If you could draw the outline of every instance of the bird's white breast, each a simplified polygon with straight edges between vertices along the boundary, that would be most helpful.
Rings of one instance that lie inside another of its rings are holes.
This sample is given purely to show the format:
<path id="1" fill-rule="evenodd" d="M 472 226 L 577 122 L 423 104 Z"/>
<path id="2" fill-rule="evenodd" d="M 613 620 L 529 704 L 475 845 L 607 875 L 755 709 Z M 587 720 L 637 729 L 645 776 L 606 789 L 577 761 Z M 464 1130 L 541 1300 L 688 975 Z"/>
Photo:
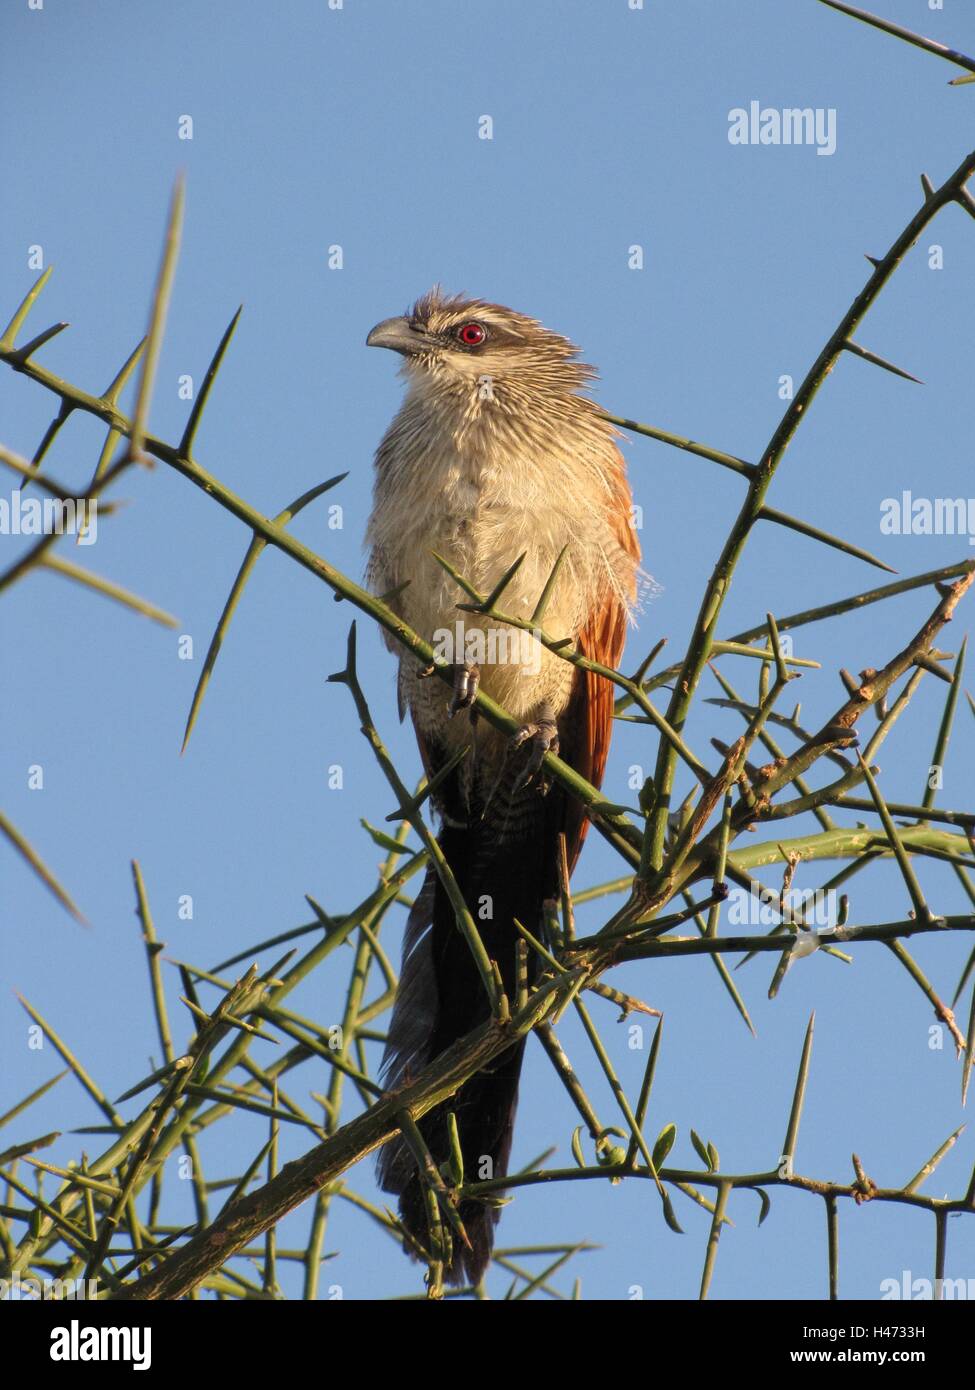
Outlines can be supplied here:
<path id="1" fill-rule="evenodd" d="M 422 449 L 384 481 L 382 506 L 375 510 L 370 530 L 376 557 L 380 555 L 386 589 L 411 581 L 396 603 L 406 622 L 441 651 L 449 647 L 460 661 L 458 637 L 466 637 L 481 668 L 481 688 L 523 723 L 532 719 L 543 701 L 558 715 L 567 703 L 575 670 L 524 633 L 456 607 L 469 598 L 433 556 L 435 551 L 482 594 L 488 594 L 522 553 L 525 559 L 496 604 L 499 610 L 529 620 L 563 548 L 567 550 L 542 620 L 545 632 L 552 637 L 577 636 L 593 607 L 610 589 L 606 554 L 615 546 L 603 508 L 593 506 L 592 470 L 581 450 L 571 454 L 524 453 L 480 447 L 468 440 L 434 455 Z M 416 663 L 406 657 L 402 673 L 403 690 L 423 729 L 445 730 L 447 695 L 441 682 L 416 679 Z"/>

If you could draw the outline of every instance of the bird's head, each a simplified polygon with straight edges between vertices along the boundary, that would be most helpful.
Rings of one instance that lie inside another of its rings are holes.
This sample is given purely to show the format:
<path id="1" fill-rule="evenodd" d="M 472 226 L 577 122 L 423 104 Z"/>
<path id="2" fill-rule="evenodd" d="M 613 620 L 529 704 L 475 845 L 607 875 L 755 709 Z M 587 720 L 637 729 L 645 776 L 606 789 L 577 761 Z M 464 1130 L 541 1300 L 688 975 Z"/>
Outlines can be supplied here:
<path id="1" fill-rule="evenodd" d="M 416 302 L 405 315 L 380 321 L 368 334 L 367 345 L 389 348 L 403 355 L 406 374 L 415 386 L 462 397 L 476 395 L 481 399 L 496 397 L 510 404 L 540 392 L 574 396 L 595 376 L 593 369 L 577 360 L 579 350 L 568 339 L 545 328 L 539 321 L 500 305 L 459 295 L 448 298 L 437 286 Z"/>

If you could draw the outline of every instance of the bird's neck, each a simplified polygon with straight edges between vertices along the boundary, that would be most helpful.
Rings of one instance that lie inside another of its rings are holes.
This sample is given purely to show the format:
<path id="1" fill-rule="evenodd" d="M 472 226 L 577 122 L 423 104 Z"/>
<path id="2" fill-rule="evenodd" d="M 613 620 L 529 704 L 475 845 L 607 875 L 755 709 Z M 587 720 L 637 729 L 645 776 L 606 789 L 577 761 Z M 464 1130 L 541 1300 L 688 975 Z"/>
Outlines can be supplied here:
<path id="1" fill-rule="evenodd" d="M 605 452 L 607 463 L 613 462 L 615 432 L 591 400 L 572 391 L 567 383 L 560 387 L 528 377 L 515 380 L 486 377 L 465 382 L 444 379 L 433 373 L 411 376 L 407 394 L 384 442 L 393 446 L 381 449 L 378 462 L 382 472 L 384 459 L 423 456 L 423 466 L 439 463 L 453 471 L 458 468 L 481 479 L 496 465 L 509 467 L 519 459 L 534 460 L 536 468 L 546 458 L 569 451 Z"/>

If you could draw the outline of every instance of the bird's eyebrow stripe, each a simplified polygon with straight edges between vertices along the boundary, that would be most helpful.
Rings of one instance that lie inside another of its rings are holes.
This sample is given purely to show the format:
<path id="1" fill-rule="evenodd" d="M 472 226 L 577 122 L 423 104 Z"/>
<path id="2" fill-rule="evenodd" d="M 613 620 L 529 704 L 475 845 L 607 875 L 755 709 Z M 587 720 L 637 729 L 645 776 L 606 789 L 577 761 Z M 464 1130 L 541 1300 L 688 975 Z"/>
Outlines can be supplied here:
<path id="1" fill-rule="evenodd" d="M 453 319 L 439 331 L 444 334 L 452 334 L 458 328 L 469 322 L 475 322 L 484 326 L 488 333 L 488 337 L 484 346 L 511 344 L 519 344 L 525 341 L 524 335 L 505 325 L 500 324 L 488 315 L 472 312 Z"/>

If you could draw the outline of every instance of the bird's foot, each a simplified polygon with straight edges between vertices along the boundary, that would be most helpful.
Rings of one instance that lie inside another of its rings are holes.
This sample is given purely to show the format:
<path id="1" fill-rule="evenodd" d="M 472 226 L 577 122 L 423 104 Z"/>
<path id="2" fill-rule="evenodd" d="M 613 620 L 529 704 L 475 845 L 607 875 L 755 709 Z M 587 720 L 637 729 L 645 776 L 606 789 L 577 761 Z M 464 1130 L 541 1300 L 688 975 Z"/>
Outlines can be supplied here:
<path id="1" fill-rule="evenodd" d="M 554 713 L 547 703 L 540 707 L 537 720 L 522 726 L 513 736 L 511 742 L 513 748 L 518 748 L 530 743 L 530 752 L 525 766 L 515 783 L 513 790 L 517 791 L 529 785 L 540 771 L 546 752 L 557 754 L 559 750 L 559 735 Z M 541 778 L 538 786 L 543 793 L 549 789 L 547 779 Z"/>
<path id="2" fill-rule="evenodd" d="M 453 695 L 448 708 L 448 717 L 452 718 L 463 709 L 470 709 L 472 722 L 477 712 L 473 708 L 480 682 L 480 666 L 475 663 L 456 663 L 453 667 Z"/>
<path id="3" fill-rule="evenodd" d="M 480 668 L 477 663 L 455 663 L 450 667 L 452 674 L 453 695 L 448 707 L 448 717 L 453 718 L 457 713 L 466 708 L 471 710 L 471 723 L 475 722 L 477 709 L 473 708 L 480 682 Z M 441 668 L 434 662 L 423 667 L 418 673 L 419 679 L 429 679 Z"/>

